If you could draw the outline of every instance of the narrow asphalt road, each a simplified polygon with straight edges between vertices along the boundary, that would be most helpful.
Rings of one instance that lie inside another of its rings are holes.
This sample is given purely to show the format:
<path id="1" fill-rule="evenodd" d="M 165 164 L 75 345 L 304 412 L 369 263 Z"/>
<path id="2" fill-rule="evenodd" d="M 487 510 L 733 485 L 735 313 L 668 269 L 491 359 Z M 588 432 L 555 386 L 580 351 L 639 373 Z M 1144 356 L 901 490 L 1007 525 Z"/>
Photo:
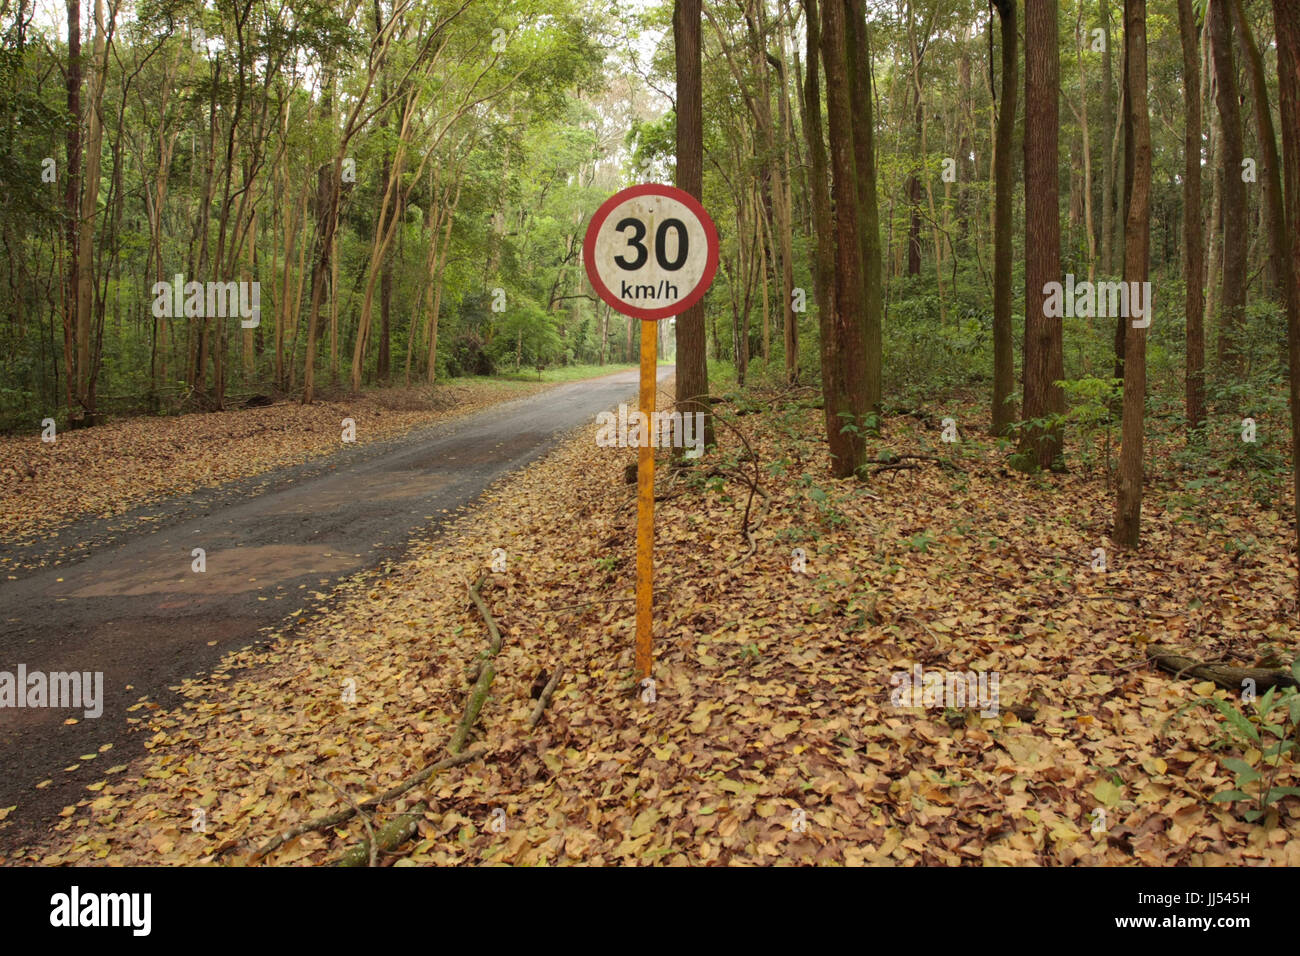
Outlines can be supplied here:
<path id="1" fill-rule="evenodd" d="M 103 672 L 102 715 L 89 719 L 82 708 L 0 706 L 0 808 L 18 806 L 0 829 L 0 854 L 39 838 L 62 808 L 88 796 L 86 789 L 109 765 L 125 763 L 142 752 L 146 734 L 128 734 L 127 708 L 144 696 L 168 706 L 178 698 L 167 688 L 209 669 L 228 652 L 255 642 L 261 629 L 277 624 L 307 604 L 312 590 L 327 590 L 336 580 L 401 555 L 411 533 L 438 527 L 442 513 L 468 504 L 493 481 L 551 450 L 563 433 L 592 420 L 597 412 L 635 399 L 636 370 L 561 386 L 381 444 L 346 446 L 328 458 L 136 509 L 112 527 L 91 518 L 62 530 L 63 563 L 34 570 L 23 568 L 55 554 L 0 547 L 0 566 L 18 579 L 0 582 L 0 682 L 4 672 Z M 193 571 L 194 548 L 205 549 L 206 571 Z M 111 743 L 112 749 L 89 761 L 79 759 Z M 672 375 L 672 368 L 664 365 L 659 379 Z M 77 543 L 69 562 L 66 546 Z"/>

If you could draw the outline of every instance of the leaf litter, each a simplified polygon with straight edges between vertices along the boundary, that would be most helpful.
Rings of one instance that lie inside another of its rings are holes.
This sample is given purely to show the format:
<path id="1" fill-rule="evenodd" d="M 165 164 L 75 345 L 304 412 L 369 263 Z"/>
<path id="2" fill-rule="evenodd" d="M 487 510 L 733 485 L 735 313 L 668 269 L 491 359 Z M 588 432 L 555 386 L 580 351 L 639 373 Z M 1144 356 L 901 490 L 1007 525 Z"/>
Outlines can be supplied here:
<path id="1" fill-rule="evenodd" d="M 1225 865 L 1300 865 L 1300 841 L 1291 840 L 1300 800 L 1287 797 L 1258 825 L 1210 797 L 1227 786 L 1221 718 L 1203 709 L 1173 716 L 1195 697 L 1227 692 L 1156 671 L 1143 648 L 1158 640 L 1215 660 L 1294 648 L 1294 565 L 1282 516 L 1227 499 L 1177 504 L 1164 486 L 1149 493 L 1142 552 L 1114 553 L 1107 540 L 1111 502 L 1103 482 L 1075 474 L 1038 479 L 1007 471 L 996 449 L 973 432 L 940 452 L 956 465 L 883 472 L 867 482 L 830 480 L 818 408 L 775 395 L 768 415 L 738 415 L 735 404 L 717 406 L 748 437 L 756 462 L 721 429 L 722 451 L 679 471 L 661 456 L 657 475 L 654 703 L 633 678 L 635 491 L 623 477 L 634 452 L 596 447 L 591 425 L 526 470 L 502 480 L 399 563 L 345 581 L 324 611 L 270 644 L 230 654 L 216 673 L 183 683 L 184 706 L 168 712 L 143 699 L 133 717 L 150 753 L 101 782 L 58 823 L 47 842 L 12 853 L 7 863 L 241 864 L 277 832 L 344 807 L 340 789 L 358 804 L 444 756 L 468 693 L 467 668 L 488 640 L 467 588 L 505 550 L 506 566 L 482 590 L 504 637 L 489 698 L 470 743 L 488 756 L 439 774 L 373 814 L 376 826 L 424 802 L 414 835 L 380 865 L 473 864 Z M 915 668 L 999 673 L 999 709 L 893 707 L 892 677 Z M 289 840 L 264 860 L 267 865 L 328 864 L 366 835 L 363 820 Z M 898 419 L 877 452 L 934 451 L 937 432 Z M 770 501 L 751 545 L 741 532 L 751 490 L 740 474 L 756 475 Z M 538 686 L 562 664 L 563 677 L 535 731 L 526 729 Z M 1242 561 L 1228 545 L 1246 526 L 1262 543 Z M 1296 784 L 1294 766 L 1285 763 L 1276 784 Z M 1107 551 L 1107 570 L 1093 570 L 1094 548 Z"/>

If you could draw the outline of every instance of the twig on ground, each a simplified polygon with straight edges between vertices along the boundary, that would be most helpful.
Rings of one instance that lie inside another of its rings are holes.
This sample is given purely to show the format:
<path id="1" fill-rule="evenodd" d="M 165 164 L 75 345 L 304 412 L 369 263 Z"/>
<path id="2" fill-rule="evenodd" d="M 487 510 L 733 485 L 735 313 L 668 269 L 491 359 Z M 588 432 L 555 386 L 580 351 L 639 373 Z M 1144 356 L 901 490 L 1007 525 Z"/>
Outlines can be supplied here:
<path id="1" fill-rule="evenodd" d="M 339 825 L 351 819 L 361 809 L 369 809 L 398 797 L 439 771 L 471 762 L 487 754 L 487 749 L 479 749 L 445 759 L 422 769 L 399 784 L 379 795 L 347 809 L 309 820 L 276 835 L 248 858 L 247 863 L 255 863 L 285 843 L 306 833 Z"/>
<path id="2" fill-rule="evenodd" d="M 360 817 L 367 833 L 369 849 L 368 867 L 377 867 L 377 857 L 378 851 L 373 824 L 368 814 L 362 811 L 344 790 L 331 781 L 320 777 L 308 770 L 308 774 L 314 779 L 331 787 L 338 793 L 354 812 L 356 816 Z"/>
<path id="3" fill-rule="evenodd" d="M 563 664 L 557 664 L 555 671 L 544 688 L 528 720 L 527 727 L 530 732 L 537 726 L 557 687 L 564 673 L 564 668 Z"/>

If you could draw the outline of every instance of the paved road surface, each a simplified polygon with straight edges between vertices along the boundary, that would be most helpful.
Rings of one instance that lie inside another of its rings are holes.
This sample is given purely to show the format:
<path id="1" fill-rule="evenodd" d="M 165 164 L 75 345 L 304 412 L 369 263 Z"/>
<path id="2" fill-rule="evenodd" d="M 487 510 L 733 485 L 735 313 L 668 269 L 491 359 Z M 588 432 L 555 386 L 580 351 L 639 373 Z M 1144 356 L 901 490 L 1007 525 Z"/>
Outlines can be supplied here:
<path id="1" fill-rule="evenodd" d="M 0 708 L 0 807 L 19 806 L 0 833 L 0 849 L 11 849 L 38 836 L 64 807 L 88 796 L 85 789 L 109 765 L 123 763 L 143 752 L 144 734 L 127 734 L 126 708 L 145 695 L 166 705 L 177 699 L 167 687 L 212 667 L 225 653 L 257 641 L 259 629 L 277 624 L 334 580 L 400 555 L 410 534 L 439 524 L 440 512 L 469 504 L 488 484 L 545 453 L 569 430 L 592 420 L 598 411 L 635 400 L 636 370 L 561 386 L 382 444 L 347 446 L 328 458 L 140 508 L 113 522 L 87 519 L 64 530 L 58 540 L 78 552 L 69 560 L 35 571 L 6 568 L 18 581 L 0 581 L 0 670 L 103 672 L 103 715 L 87 720 L 80 709 Z M 18 565 L 52 555 L 58 546 L 46 542 L 22 549 L 0 547 L 0 565 Z M 71 772 L 63 770 L 111 741 L 113 749 Z M 193 548 L 206 550 L 206 572 L 191 569 Z M 34 786 L 49 777 L 55 783 L 38 791 Z M 668 366 L 660 367 L 661 380 L 673 374 Z"/>

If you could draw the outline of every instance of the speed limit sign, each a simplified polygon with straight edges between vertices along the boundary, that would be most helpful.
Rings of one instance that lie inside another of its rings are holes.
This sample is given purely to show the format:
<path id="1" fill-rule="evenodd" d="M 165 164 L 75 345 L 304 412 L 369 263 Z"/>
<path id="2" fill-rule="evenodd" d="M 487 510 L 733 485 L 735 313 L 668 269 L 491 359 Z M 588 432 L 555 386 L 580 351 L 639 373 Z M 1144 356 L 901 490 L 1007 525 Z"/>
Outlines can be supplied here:
<path id="1" fill-rule="evenodd" d="M 701 204 L 690 194 L 671 186 L 648 184 L 621 190 L 602 204 L 590 221 L 584 244 L 584 263 L 593 288 L 601 298 L 619 312 L 645 320 L 659 320 L 680 314 L 703 298 L 717 271 L 719 253 L 716 226 Z"/>
<path id="2" fill-rule="evenodd" d="M 650 427 L 639 429 L 642 438 L 638 452 L 637 508 L 636 671 L 645 692 L 643 700 L 654 701 L 652 671 L 652 587 L 653 573 L 654 451 L 650 436 L 663 433 L 654 426 L 657 379 L 657 320 L 679 315 L 701 300 L 717 272 L 719 253 L 718 235 L 713 221 L 698 200 L 685 191 L 665 185 L 645 184 L 622 190 L 605 201 L 593 216 L 586 234 L 583 250 L 585 268 L 595 292 L 617 312 L 643 320 L 641 333 L 639 411 Z"/>

